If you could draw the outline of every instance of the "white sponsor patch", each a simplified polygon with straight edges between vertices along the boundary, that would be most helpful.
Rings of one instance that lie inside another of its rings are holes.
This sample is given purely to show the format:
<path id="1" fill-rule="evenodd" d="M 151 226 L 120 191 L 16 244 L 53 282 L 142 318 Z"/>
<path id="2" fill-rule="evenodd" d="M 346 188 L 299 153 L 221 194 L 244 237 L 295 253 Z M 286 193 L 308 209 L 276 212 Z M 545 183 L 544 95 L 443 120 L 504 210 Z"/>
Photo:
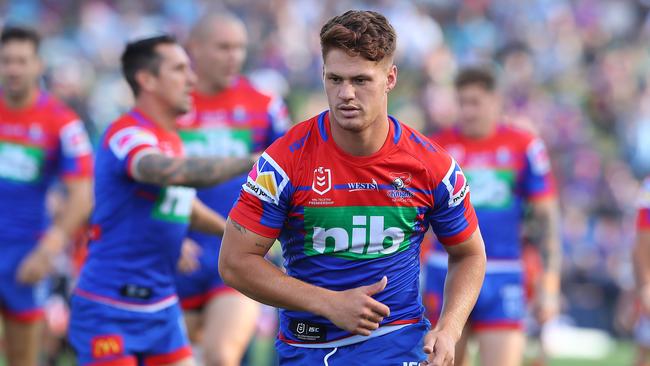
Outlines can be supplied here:
<path id="1" fill-rule="evenodd" d="M 134 149 L 139 146 L 155 146 L 158 144 L 158 140 L 156 136 L 147 130 L 139 127 L 132 126 L 122 129 L 117 132 L 110 138 L 109 143 L 110 148 L 119 159 L 123 159 Z"/>
<path id="2" fill-rule="evenodd" d="M 267 153 L 263 153 L 256 163 L 253 167 L 247 178 L 247 182 L 242 186 L 243 190 L 258 197 L 261 200 L 278 205 L 280 201 L 280 197 L 282 192 L 290 180 L 284 171 Z"/>
<path id="3" fill-rule="evenodd" d="M 80 120 L 76 120 L 69 123 L 62 128 L 60 132 L 60 137 L 62 145 L 62 150 L 65 156 L 72 157 L 76 157 L 91 154 L 92 148 L 87 134 L 81 121 Z"/>

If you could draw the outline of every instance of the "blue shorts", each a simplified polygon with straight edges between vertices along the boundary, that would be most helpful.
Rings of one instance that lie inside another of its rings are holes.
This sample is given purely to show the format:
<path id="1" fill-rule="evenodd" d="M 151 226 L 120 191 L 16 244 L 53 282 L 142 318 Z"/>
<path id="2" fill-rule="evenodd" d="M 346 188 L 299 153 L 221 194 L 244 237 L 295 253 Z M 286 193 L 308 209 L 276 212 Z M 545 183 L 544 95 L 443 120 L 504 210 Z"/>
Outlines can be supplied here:
<path id="1" fill-rule="evenodd" d="M 343 365 L 347 366 L 388 365 L 417 365 L 426 358 L 423 349 L 423 339 L 429 328 L 428 322 L 424 320 L 418 323 L 410 325 L 393 332 L 350 345 L 333 348 L 308 348 L 292 346 L 280 340 L 276 340 L 276 347 L 279 358 L 279 364 L 283 366 L 324 365 L 334 366 Z"/>
<path id="2" fill-rule="evenodd" d="M 86 299 L 77 295 L 73 295 L 71 301 L 71 316 L 69 332 L 69 340 L 76 352 L 78 364 L 82 366 L 89 365 L 99 366 L 104 365 L 113 365 L 132 366 L 143 365 L 148 366 L 163 365 L 179 361 L 192 356 L 180 307 L 176 304 L 159 311 L 151 313 L 128 311 Z"/>
<path id="3" fill-rule="evenodd" d="M 181 305 L 184 310 L 196 310 L 200 309 L 211 299 L 224 293 L 234 292 L 235 290 L 225 285 L 219 274 L 218 267 L 218 262 L 220 243 L 220 238 L 203 234 L 192 232 L 191 237 L 198 243 L 203 243 L 201 255 L 199 259 L 200 267 L 197 271 L 187 274 L 177 273 L 175 280 L 177 293 L 181 301 Z"/>
<path id="4" fill-rule="evenodd" d="M 49 294 L 49 282 L 46 280 L 33 285 L 26 285 L 22 284 L 17 281 L 17 274 L 19 266 L 23 260 L 30 252 L 33 246 L 26 246 L 10 247 L 3 251 L 2 258 L 0 261 L 0 309 L 7 318 L 20 322 L 28 322 L 39 321 L 44 317 L 43 306 Z"/>
<path id="5" fill-rule="evenodd" d="M 523 329 L 524 321 L 526 314 L 526 303 L 525 299 L 523 275 L 521 271 L 504 272 L 492 272 L 486 273 L 483 285 L 476 304 L 469 317 L 469 324 L 473 330 L 492 329 Z M 425 291 L 424 301 L 427 309 L 427 316 L 432 323 L 436 323 L 440 315 L 445 280 L 447 269 L 427 264 L 426 270 Z"/>

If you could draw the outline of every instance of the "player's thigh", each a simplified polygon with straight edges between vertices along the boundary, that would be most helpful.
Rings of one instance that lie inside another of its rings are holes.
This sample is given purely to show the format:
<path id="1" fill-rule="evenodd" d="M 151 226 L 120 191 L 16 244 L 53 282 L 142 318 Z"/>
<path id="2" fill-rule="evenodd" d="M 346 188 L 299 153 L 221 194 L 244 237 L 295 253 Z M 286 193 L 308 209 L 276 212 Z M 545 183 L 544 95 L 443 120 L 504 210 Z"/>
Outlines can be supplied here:
<path id="1" fill-rule="evenodd" d="M 41 336 L 43 327 L 43 320 L 38 320 L 26 322 L 9 318 L 5 318 L 5 330 L 6 356 L 9 362 L 9 366 L 19 365 L 22 366 L 36 366 L 38 362 L 39 349 Z"/>
<path id="2" fill-rule="evenodd" d="M 231 291 L 212 298 L 206 305 L 204 309 L 204 318 L 203 343 L 206 351 L 213 347 L 235 347 L 242 352 L 245 348 L 253 335 L 260 312 L 260 305 L 256 302 L 238 292 Z"/>
<path id="3" fill-rule="evenodd" d="M 459 366 L 470 366 L 470 359 L 467 348 L 469 341 L 471 331 L 469 326 L 466 324 L 459 340 L 456 344 L 455 349 L 455 361 L 454 365 Z"/>
<path id="4" fill-rule="evenodd" d="M 195 310 L 187 310 L 183 312 L 183 315 L 189 338 L 192 343 L 197 343 L 200 341 L 202 332 L 203 319 L 201 311 Z"/>
<path id="5" fill-rule="evenodd" d="M 523 355 L 525 344 L 525 335 L 522 329 L 504 329 L 502 330 L 485 330 L 478 332 L 476 336 L 479 343 L 479 353 L 482 366 L 520 366 L 523 361 Z"/>
<path id="6" fill-rule="evenodd" d="M 196 364 L 193 357 L 189 357 L 182 360 L 171 363 L 163 364 L 156 365 L 159 366 L 195 366 Z"/>

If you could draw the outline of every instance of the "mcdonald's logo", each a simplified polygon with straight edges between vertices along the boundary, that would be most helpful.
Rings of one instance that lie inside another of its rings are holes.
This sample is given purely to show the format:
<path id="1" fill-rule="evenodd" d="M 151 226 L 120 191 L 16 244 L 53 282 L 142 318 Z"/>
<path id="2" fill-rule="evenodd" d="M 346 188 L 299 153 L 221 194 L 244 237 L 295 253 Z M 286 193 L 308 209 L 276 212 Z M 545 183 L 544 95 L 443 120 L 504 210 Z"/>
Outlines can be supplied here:
<path id="1" fill-rule="evenodd" d="M 101 335 L 93 338 L 91 342 L 92 349 L 92 353 L 94 358 L 101 358 L 120 355 L 122 354 L 124 350 L 122 337 L 119 335 Z"/>

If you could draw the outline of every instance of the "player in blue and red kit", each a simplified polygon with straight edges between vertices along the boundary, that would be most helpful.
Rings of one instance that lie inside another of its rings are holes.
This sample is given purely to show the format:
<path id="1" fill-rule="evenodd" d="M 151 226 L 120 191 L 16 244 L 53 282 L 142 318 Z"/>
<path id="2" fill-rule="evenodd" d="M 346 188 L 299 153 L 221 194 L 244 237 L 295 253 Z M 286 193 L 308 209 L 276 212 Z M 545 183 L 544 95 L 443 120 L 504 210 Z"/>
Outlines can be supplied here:
<path id="1" fill-rule="evenodd" d="M 328 21 L 321 30 L 324 84 L 330 110 L 297 125 L 268 148 L 251 171 L 237 203 L 231 212 L 222 244 L 219 266 L 224 281 L 254 299 L 280 308 L 280 334 L 276 345 L 282 365 L 324 365 L 417 364 L 452 365 L 455 346 L 482 283 L 485 261 L 483 244 L 469 196 L 469 189 L 461 169 L 448 154 L 414 130 L 387 114 L 388 94 L 397 82 L 397 69 L 393 62 L 396 39 L 395 31 L 383 15 L 370 11 L 349 11 Z M 419 250 L 424 234 L 431 226 L 445 244 L 451 259 L 443 314 L 437 326 L 430 331 L 419 292 Z M 285 260 L 286 274 L 266 261 L 264 256 L 277 237 L 281 242 Z"/>
<path id="2" fill-rule="evenodd" d="M 523 276 L 521 232 L 525 208 L 529 207 L 536 229 L 544 266 L 534 305 L 538 321 L 542 322 L 558 312 L 560 247 L 557 204 L 549 160 L 543 142 L 531 134 L 500 123 L 499 95 L 495 89 L 495 81 L 491 73 L 480 68 L 468 68 L 460 72 L 456 80 L 460 109 L 459 125 L 431 137 L 432 141 L 441 145 L 463 166 L 472 190 L 472 203 L 476 210 L 485 243 L 487 262 L 485 281 L 476 305 L 470 316 L 465 336 L 457 348 L 457 363 L 462 364 L 469 329 L 476 333 L 480 347 L 481 364 L 491 366 L 513 366 L 522 364 L 525 339 L 522 323 L 526 313 Z M 426 274 L 426 291 L 425 300 L 432 323 L 436 322 L 441 310 L 448 257 L 438 246 L 428 258 Z"/>
<path id="3" fill-rule="evenodd" d="M 52 269 L 52 261 L 86 220 L 92 206 L 92 152 L 88 137 L 82 123 L 74 112 L 39 88 L 39 79 L 43 70 L 43 65 L 38 55 L 39 37 L 35 31 L 27 28 L 5 28 L 0 38 L 0 80 L 2 87 L 0 94 L 0 226 L 0 245 L 3 255 L 0 265 L 0 308 L 4 322 L 4 334 L 6 341 L 6 354 L 9 366 L 37 366 L 39 356 L 44 302 L 48 294 L 47 284 L 43 281 Z M 62 213 L 52 220 L 48 218 L 45 201 L 48 189 L 56 179 L 61 179 L 66 192 Z"/>
<path id="4" fill-rule="evenodd" d="M 255 152 L 261 152 L 286 131 L 289 123 L 287 111 L 281 99 L 267 95 L 254 88 L 248 80 L 240 74 L 245 57 L 247 44 L 246 29 L 242 21 L 230 14 L 208 13 L 201 18 L 193 28 L 188 48 L 198 78 L 196 89 L 193 93 L 193 110 L 179 121 L 179 133 L 188 156 L 209 157 L 240 157 Z M 240 364 L 245 350 L 255 330 L 260 308 L 258 303 L 225 285 L 218 273 L 218 256 L 221 238 L 193 231 L 189 236 L 201 247 L 200 266 L 197 271 L 187 274 L 179 274 L 176 283 L 191 340 L 202 347 L 206 366 L 236 366 Z M 217 186 L 198 190 L 197 195 L 200 200 L 225 218 L 233 206 L 246 179 L 246 173 Z"/>
<path id="5" fill-rule="evenodd" d="M 175 273 L 183 239 L 189 227 L 214 234 L 219 224 L 219 217 L 195 198 L 194 187 L 213 185 L 240 174 L 253 164 L 251 158 L 184 158 L 182 143 L 175 130 L 177 117 L 188 112 L 191 104 L 190 92 L 196 80 L 185 51 L 170 36 L 158 36 L 129 44 L 122 57 L 123 72 L 136 98 L 135 108 L 109 126 L 100 141 L 96 161 L 95 209 L 91 219 L 93 237 L 89 245 L 88 256 L 73 294 L 70 340 L 77 353 L 79 365 L 194 365 L 174 284 Z"/>

